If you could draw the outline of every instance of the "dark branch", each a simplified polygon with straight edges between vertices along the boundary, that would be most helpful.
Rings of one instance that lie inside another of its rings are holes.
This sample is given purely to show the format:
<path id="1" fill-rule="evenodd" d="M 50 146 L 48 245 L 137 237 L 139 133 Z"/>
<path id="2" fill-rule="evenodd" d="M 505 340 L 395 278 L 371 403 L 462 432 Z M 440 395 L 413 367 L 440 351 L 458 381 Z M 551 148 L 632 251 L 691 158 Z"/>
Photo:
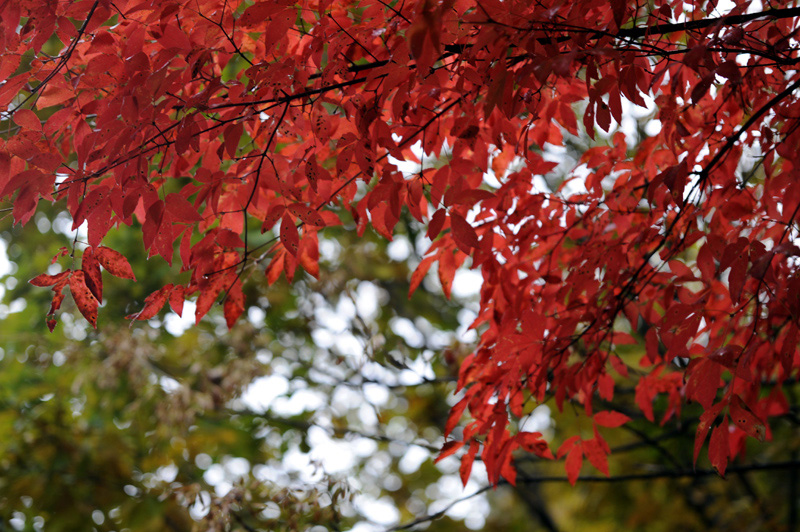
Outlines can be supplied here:
<path id="1" fill-rule="evenodd" d="M 717 26 L 744 24 L 756 20 L 766 18 L 777 19 L 792 18 L 800 16 L 800 7 L 793 8 L 771 9 L 755 13 L 701 19 L 682 23 L 661 24 L 645 27 L 625 28 L 618 30 L 617 37 L 644 37 L 650 35 L 660 35 L 682 31 L 687 31 Z"/>

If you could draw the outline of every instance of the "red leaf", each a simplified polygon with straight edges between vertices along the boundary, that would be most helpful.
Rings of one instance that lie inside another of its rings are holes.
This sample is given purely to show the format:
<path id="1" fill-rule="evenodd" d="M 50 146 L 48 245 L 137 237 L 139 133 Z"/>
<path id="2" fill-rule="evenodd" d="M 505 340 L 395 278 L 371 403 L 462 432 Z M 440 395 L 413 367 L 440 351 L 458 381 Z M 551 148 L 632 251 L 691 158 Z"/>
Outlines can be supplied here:
<path id="1" fill-rule="evenodd" d="M 798 345 L 798 333 L 800 333 L 797 327 L 793 325 L 788 325 L 789 329 L 784 338 L 779 354 L 781 366 L 786 376 L 790 374 L 793 364 L 795 352 Z"/>
<path id="2" fill-rule="evenodd" d="M 216 301 L 220 293 L 227 288 L 231 284 L 228 280 L 229 274 L 232 270 L 224 270 L 226 271 L 214 274 L 204 280 L 200 287 L 200 293 L 196 301 L 195 314 L 195 323 L 199 324 L 201 320 L 209 311 Z"/>
<path id="3" fill-rule="evenodd" d="M 285 206 L 282 204 L 278 204 L 271 207 L 265 217 L 262 225 L 261 232 L 263 233 L 273 228 L 274 225 L 280 220 L 283 215 L 285 211 Z"/>
<path id="4" fill-rule="evenodd" d="M 456 405 L 451 408 L 444 430 L 443 434 L 445 437 L 449 436 L 452 431 L 460 420 L 468 404 L 468 397 L 463 397 Z"/>
<path id="5" fill-rule="evenodd" d="M 54 275 L 45 274 L 41 274 L 30 280 L 29 279 L 29 283 L 35 286 L 42 287 L 47 287 L 52 286 L 56 284 L 67 276 L 72 270 L 67 270 Z"/>
<path id="6" fill-rule="evenodd" d="M 182 315 L 185 299 L 185 287 L 181 285 L 176 285 L 171 291 L 169 295 L 169 303 L 172 310 L 174 312 L 179 316 L 183 316 Z"/>
<path id="7" fill-rule="evenodd" d="M 469 254 L 473 248 L 478 248 L 479 242 L 475 230 L 460 214 L 451 211 L 450 214 L 451 225 L 453 233 L 453 237 L 456 244 L 465 254 Z"/>
<path id="8" fill-rule="evenodd" d="M 225 150 L 229 157 L 233 159 L 236 155 L 236 152 L 238 148 L 239 142 L 243 132 L 243 125 L 238 122 L 228 126 L 225 130 L 223 135 L 224 139 L 224 144 Z"/>
<path id="9" fill-rule="evenodd" d="M 318 181 L 322 178 L 325 173 L 322 168 L 320 168 L 315 158 L 311 158 L 305 165 L 305 175 L 308 182 L 311 188 L 314 192 L 318 192 Z"/>
<path id="10" fill-rule="evenodd" d="M 435 259 L 435 256 L 431 255 L 432 256 L 424 257 L 412 274 L 410 282 L 410 286 L 408 296 L 409 300 L 426 275 Z"/>
<path id="11" fill-rule="evenodd" d="M 426 235 L 429 239 L 434 240 L 440 233 L 442 229 L 447 218 L 447 211 L 444 209 L 438 209 L 432 216 L 428 225 L 428 229 Z"/>
<path id="12" fill-rule="evenodd" d="M 97 311 L 99 305 L 98 301 L 94 296 L 86 284 L 85 276 L 83 271 L 74 271 L 69 279 L 69 283 L 70 291 L 78 309 L 87 321 L 96 329 Z"/>
<path id="13" fill-rule="evenodd" d="M 740 300 L 746 278 L 748 263 L 747 256 L 734 262 L 731 266 L 728 277 L 729 291 L 731 298 L 734 303 L 738 304 Z"/>
<path id="14" fill-rule="evenodd" d="M 709 444 L 709 458 L 712 465 L 723 478 L 724 478 L 730 452 L 729 443 L 729 431 L 726 416 L 722 423 L 716 427 L 712 432 Z"/>
<path id="15" fill-rule="evenodd" d="M 289 211 L 302 220 L 305 224 L 320 227 L 325 227 L 325 222 L 317 211 L 303 204 L 294 204 L 289 206 Z"/>
<path id="16" fill-rule="evenodd" d="M 459 470 L 460 477 L 462 481 L 463 486 L 466 487 L 476 455 L 480 445 L 477 441 L 473 440 L 470 444 L 468 452 L 463 456 Z"/>
<path id="17" fill-rule="evenodd" d="M 286 253 L 283 249 L 276 252 L 266 270 L 266 275 L 269 286 L 272 286 L 279 278 L 284 269 L 284 265 Z"/>
<path id="18" fill-rule="evenodd" d="M 288 282 L 292 284 L 296 270 L 298 264 L 296 258 L 290 254 L 285 254 L 283 264 L 284 273 Z"/>
<path id="19" fill-rule="evenodd" d="M 83 252 L 81 268 L 85 275 L 85 281 L 87 286 L 98 301 L 102 301 L 102 278 L 100 269 L 100 265 L 94 253 L 93 248 L 89 247 Z"/>
<path id="20" fill-rule="evenodd" d="M 565 440 L 559 448 L 556 454 L 556 458 L 560 459 L 568 453 L 575 445 L 580 443 L 580 437 L 576 435 L 572 436 Z"/>
<path id="21" fill-rule="evenodd" d="M 696 464 L 697 458 L 710 428 L 714 421 L 721 411 L 723 407 L 723 403 L 719 403 L 701 413 L 700 420 L 696 433 L 694 447 L 694 454 L 693 463 Z"/>
<path id="22" fill-rule="evenodd" d="M 687 398 L 695 400 L 705 408 L 709 408 L 715 399 L 720 384 L 720 380 L 722 372 L 722 367 L 707 358 L 692 359 L 687 370 L 688 378 L 685 391 Z"/>
<path id="23" fill-rule="evenodd" d="M 575 485 L 579 476 L 583 460 L 583 452 L 582 445 L 578 444 L 573 446 L 566 458 L 565 467 L 568 479 L 571 485 Z"/>
<path id="24" fill-rule="evenodd" d="M 164 27 L 164 31 L 163 36 L 157 40 L 165 49 L 175 49 L 181 52 L 186 53 L 191 52 L 192 48 L 190 41 L 186 34 L 173 24 L 166 24 Z"/>
<path id="25" fill-rule="evenodd" d="M 297 259 L 299 264 L 311 275 L 315 278 L 319 280 L 319 253 L 318 238 L 316 232 L 308 232 L 303 235 L 300 244 Z"/>
<path id="26" fill-rule="evenodd" d="M 660 359 L 659 346 L 659 341 L 655 327 L 651 327 L 645 335 L 645 344 L 647 357 L 651 363 L 656 363 Z"/>
<path id="27" fill-rule="evenodd" d="M 68 255 L 70 252 L 68 248 L 66 247 L 61 247 L 57 253 L 53 256 L 51 260 L 51 264 L 55 264 L 57 262 L 60 257 Z"/>
<path id="28" fill-rule="evenodd" d="M 598 440 L 594 439 L 582 441 L 582 446 L 584 454 L 591 464 L 597 469 L 605 475 L 609 477 L 609 471 L 607 453 Z"/>
<path id="29" fill-rule="evenodd" d="M 602 411 L 595 414 L 593 418 L 598 425 L 611 428 L 616 428 L 632 420 L 631 418 L 621 413 L 613 411 Z"/>
<path id="30" fill-rule="evenodd" d="M 231 329 L 243 312 L 245 307 L 244 308 L 245 298 L 242 289 L 240 279 L 237 277 L 233 284 L 228 290 L 223 306 L 224 314 L 228 328 Z"/>
<path id="31" fill-rule="evenodd" d="M 553 455 L 547 442 L 543 438 L 541 433 L 537 432 L 522 432 L 517 434 L 516 439 L 520 446 L 525 450 L 533 453 L 540 457 L 551 459 L 553 459 Z"/>
<path id="32" fill-rule="evenodd" d="M 697 264 L 702 276 L 703 280 L 708 283 L 712 281 L 716 273 L 716 268 L 711 250 L 709 244 L 704 244 L 700 249 L 697 256 Z"/>
<path id="33" fill-rule="evenodd" d="M 136 279 L 128 260 L 120 253 L 108 247 L 100 246 L 95 249 L 95 256 L 104 269 L 114 276 L 135 281 Z"/>
<path id="34" fill-rule="evenodd" d="M 732 421 L 743 431 L 749 436 L 763 442 L 766 435 L 766 428 L 764 423 L 756 416 L 750 410 L 738 395 L 734 395 L 731 402 L 729 411 Z"/>
<path id="35" fill-rule="evenodd" d="M 41 122 L 37 115 L 32 111 L 28 109 L 19 109 L 14 113 L 13 118 L 15 123 L 25 129 L 29 129 L 38 132 L 42 132 L 42 127 Z"/>
<path id="36" fill-rule="evenodd" d="M 166 210 L 170 213 L 175 221 L 180 222 L 189 223 L 202 221 L 202 217 L 198 214 L 197 210 L 189 201 L 179 194 L 175 193 L 170 193 L 167 197 L 165 201 Z"/>
<path id="37" fill-rule="evenodd" d="M 49 330 L 53 333 L 56 323 L 54 315 L 56 311 L 60 308 L 64 298 L 63 289 L 68 283 L 68 279 L 65 275 L 69 272 L 64 272 L 65 276 L 56 283 L 52 288 L 54 294 L 49 311 L 46 317 L 46 322 Z"/>
<path id="38" fill-rule="evenodd" d="M 451 294 L 452 284 L 455 274 L 457 268 L 454 255 L 450 250 L 444 250 L 439 257 L 438 270 L 438 274 L 444 295 L 449 299 Z"/>
<path id="39" fill-rule="evenodd" d="M 703 78 L 697 83 L 691 93 L 691 100 L 693 104 L 698 104 L 708 91 L 711 85 L 714 80 L 714 74 L 710 73 Z"/>
<path id="40" fill-rule="evenodd" d="M 597 387 L 598 393 L 600 397 L 607 401 L 612 401 L 614 394 L 614 387 L 615 385 L 614 380 L 608 373 L 604 372 L 598 375 L 597 382 Z"/>
<path id="41" fill-rule="evenodd" d="M 233 249 L 242 248 L 245 246 L 244 242 L 238 234 L 228 229 L 221 229 L 216 233 L 215 240 L 220 247 Z"/>
<path id="42" fill-rule="evenodd" d="M 280 239 L 286 250 L 294 256 L 296 256 L 299 248 L 299 236 L 297 228 L 294 223 L 288 215 L 284 213 L 280 229 Z"/>
<path id="43" fill-rule="evenodd" d="M 653 401 L 656 395 L 656 393 L 648 378 L 643 378 L 636 384 L 635 391 L 635 400 L 637 405 L 644 415 L 646 419 L 652 422 L 654 420 Z"/>
<path id="44" fill-rule="evenodd" d="M 503 452 L 502 457 L 500 473 L 508 482 L 511 486 L 516 486 L 517 471 L 513 461 L 512 451 L 516 442 L 511 439 L 506 445 Z"/>
<path id="45" fill-rule="evenodd" d="M 171 290 L 173 289 L 173 284 L 169 284 L 151 294 L 145 299 L 145 304 L 142 310 L 136 314 L 128 315 L 126 319 L 141 320 L 145 320 L 153 318 L 159 312 L 166 302 Z"/>
<path id="46" fill-rule="evenodd" d="M 626 19 L 628 4 L 625 0 L 612 0 L 611 4 L 613 15 L 614 22 L 617 28 L 621 28 L 623 23 Z"/>
<path id="47" fill-rule="evenodd" d="M 454 454 L 456 452 L 463 446 L 465 442 L 457 440 L 452 440 L 445 443 L 442 448 L 439 454 L 434 461 L 434 463 L 437 463 L 443 459 Z"/>

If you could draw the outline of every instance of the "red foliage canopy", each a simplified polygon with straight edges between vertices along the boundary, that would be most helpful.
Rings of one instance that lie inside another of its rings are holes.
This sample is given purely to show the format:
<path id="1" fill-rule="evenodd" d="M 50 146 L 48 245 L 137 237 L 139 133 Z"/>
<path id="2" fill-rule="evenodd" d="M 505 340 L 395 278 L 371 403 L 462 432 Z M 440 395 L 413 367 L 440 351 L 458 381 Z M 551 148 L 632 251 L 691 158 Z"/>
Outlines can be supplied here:
<path id="1" fill-rule="evenodd" d="M 710 431 L 710 461 L 723 475 L 728 460 L 743 451 L 745 437 L 769 438 L 768 418 L 786 411 L 780 383 L 797 376 L 800 306 L 795 227 L 800 204 L 797 38 L 799 9 L 777 1 L 760 12 L 747 0 L 720 14 L 714 1 L 656 0 L 652 2 L 485 0 L 1 0 L 0 5 L 0 106 L 12 132 L 0 139 L 0 198 L 12 199 L 14 221 L 27 223 L 40 200 L 63 201 L 77 227 L 88 221 L 88 246 L 82 246 L 82 269 L 35 277 L 33 285 L 53 287 L 50 328 L 67 286 L 85 318 L 94 326 L 102 290 L 101 267 L 113 275 L 135 280 L 125 257 L 101 244 L 111 226 L 140 228 L 146 250 L 172 264 L 175 253 L 192 280 L 186 285 L 168 285 L 151 295 L 135 319 L 150 319 L 168 302 L 179 311 L 185 298 L 195 298 L 198 321 L 225 292 L 224 313 L 231 325 L 245 308 L 240 279 L 245 266 L 265 262 L 270 283 L 284 273 L 291 281 L 298 265 L 314 276 L 318 271 L 317 235 L 349 210 L 361 234 L 368 225 L 389 239 L 404 209 L 426 226 L 432 243 L 411 280 L 413 291 L 435 262 L 445 296 L 460 265 L 479 269 L 483 277 L 478 348 L 462 365 L 459 384 L 464 397 L 451 412 L 450 431 L 468 410 L 471 421 L 442 455 L 467 447 L 461 472 L 465 479 L 479 450 L 493 482 L 515 479 L 512 454 L 518 448 L 549 458 L 553 455 L 541 437 L 510 426 L 528 400 L 582 403 L 594 426 L 593 437 L 571 437 L 558 448 L 573 482 L 584 458 L 605 474 L 609 449 L 598 428 L 625 424 L 629 417 L 612 411 L 593 412 L 594 404 L 614 397 L 616 382 L 631 379 L 642 415 L 654 422 L 653 400 L 661 396 L 668 406 L 663 420 L 679 415 L 685 400 L 705 407 L 696 436 L 695 459 Z M 549 191 L 535 184 L 557 166 L 542 156 L 545 147 L 563 145 L 570 135 L 593 139 L 563 183 Z M 626 106 L 650 109 L 660 130 L 628 137 L 619 129 Z M 416 160 L 411 148 L 416 142 L 446 164 L 409 174 L 397 169 L 396 160 Z M 622 360 L 617 346 L 638 342 L 647 345 L 642 361 Z M 41 53 L 47 41 L 61 43 L 56 57 Z M 247 241 L 254 223 L 266 234 L 260 242 Z"/>

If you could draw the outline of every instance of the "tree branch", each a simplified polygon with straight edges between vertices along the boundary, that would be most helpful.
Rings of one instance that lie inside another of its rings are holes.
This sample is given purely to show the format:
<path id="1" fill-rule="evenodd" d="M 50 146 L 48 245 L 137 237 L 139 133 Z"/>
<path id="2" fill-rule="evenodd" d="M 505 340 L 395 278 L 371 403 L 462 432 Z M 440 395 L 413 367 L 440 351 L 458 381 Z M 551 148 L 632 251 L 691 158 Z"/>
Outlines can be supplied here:
<path id="1" fill-rule="evenodd" d="M 621 475 L 607 477 L 594 475 L 580 476 L 577 481 L 582 482 L 608 483 L 650 480 L 665 478 L 693 478 L 718 476 L 718 471 L 711 469 L 702 469 L 698 470 L 666 470 L 648 473 Z M 491 489 L 493 485 L 487 485 L 468 495 L 454 501 L 441 510 L 415 519 L 407 523 L 401 524 L 387 529 L 386 532 L 393 532 L 410 529 L 418 525 L 440 518 L 455 505 L 475 497 Z M 790 469 L 794 472 L 800 467 L 800 461 L 793 460 L 763 464 L 747 464 L 727 467 L 727 473 L 739 473 L 749 471 L 764 471 Z M 570 480 L 565 476 L 519 476 L 516 484 L 531 483 L 535 484 L 550 482 L 566 482 Z M 502 480 L 497 485 L 508 485 L 508 481 Z"/>
<path id="2" fill-rule="evenodd" d="M 662 24 L 646 27 L 623 28 L 618 31 L 617 36 L 622 37 L 642 37 L 650 35 L 660 35 L 682 31 L 688 31 L 716 26 L 744 24 L 758 19 L 767 18 L 777 19 L 792 18 L 800 16 L 800 7 L 789 8 L 771 9 L 760 12 L 703 19 L 681 23 L 674 23 Z"/>

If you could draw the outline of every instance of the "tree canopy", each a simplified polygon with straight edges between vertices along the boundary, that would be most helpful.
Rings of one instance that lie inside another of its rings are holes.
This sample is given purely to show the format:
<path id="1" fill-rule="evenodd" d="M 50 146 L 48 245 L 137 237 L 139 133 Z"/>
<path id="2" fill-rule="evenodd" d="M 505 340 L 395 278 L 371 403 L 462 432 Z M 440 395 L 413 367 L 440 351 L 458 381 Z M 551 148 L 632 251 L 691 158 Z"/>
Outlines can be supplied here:
<path id="1" fill-rule="evenodd" d="M 413 227 L 425 244 L 407 281 L 410 295 L 432 281 L 450 299 L 457 270 L 467 268 L 480 273 L 479 303 L 470 325 L 478 340 L 471 349 L 440 349 L 441 356 L 458 369 L 455 403 L 444 423 L 440 460 L 457 453 L 464 485 L 479 457 L 491 486 L 521 480 L 520 456 L 563 460 L 569 482 L 575 485 L 585 461 L 608 477 L 609 435 L 630 423 L 691 425 L 693 465 L 703 454 L 717 474 L 751 465 L 730 465 L 751 446 L 774 438 L 774 421 L 793 415 L 800 329 L 795 225 L 800 206 L 798 102 L 797 34 L 800 9 L 791 2 L 579 2 L 472 0 L 364 1 L 108 0 L 0 2 L 0 110 L 0 196 L 15 224 L 26 225 L 40 212 L 64 212 L 75 235 L 29 282 L 52 291 L 49 310 L 38 325 L 56 329 L 66 293 L 92 328 L 115 308 L 133 321 L 153 320 L 167 307 L 180 316 L 189 301 L 198 327 L 217 302 L 231 330 L 255 299 L 280 280 L 320 278 L 321 241 L 347 233 L 365 239 L 371 230 L 389 241 Z M 524 426 L 535 406 L 548 403 L 583 420 L 558 442 Z M 126 235 L 139 235 L 149 262 L 135 261 Z M 131 289 L 108 296 L 108 274 L 124 280 Z M 404 364 L 381 351 L 388 363 Z"/>

